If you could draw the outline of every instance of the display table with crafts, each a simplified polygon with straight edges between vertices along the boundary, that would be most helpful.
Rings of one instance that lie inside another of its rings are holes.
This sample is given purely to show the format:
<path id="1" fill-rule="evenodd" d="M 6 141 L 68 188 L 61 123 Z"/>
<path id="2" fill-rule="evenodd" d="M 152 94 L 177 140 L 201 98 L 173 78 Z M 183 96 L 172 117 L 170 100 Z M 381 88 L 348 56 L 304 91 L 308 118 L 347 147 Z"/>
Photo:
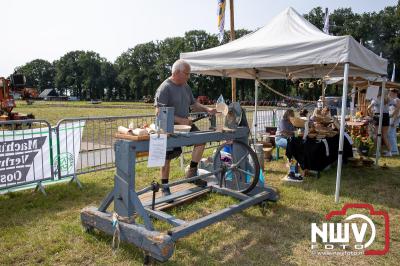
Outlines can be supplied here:
<path id="1" fill-rule="evenodd" d="M 294 158 L 300 165 L 301 169 L 312 170 L 320 172 L 333 163 L 337 162 L 338 156 L 339 138 L 339 134 L 331 137 L 320 138 L 312 137 L 306 137 L 305 141 L 302 137 L 292 137 L 288 139 L 288 143 L 286 151 L 286 156 L 290 159 Z M 346 164 L 348 158 L 353 156 L 352 150 L 352 146 L 349 139 L 346 136 L 344 139 L 343 160 Z"/>
<path id="2" fill-rule="evenodd" d="M 318 173 L 337 161 L 338 157 L 339 141 L 339 134 L 340 124 L 338 120 L 330 115 L 329 109 L 325 107 L 326 108 L 316 108 L 310 118 L 305 121 L 297 117 L 293 117 L 290 119 L 293 126 L 298 128 L 296 136 L 289 138 L 286 151 L 286 155 L 289 160 L 295 159 L 303 170 L 309 170 L 318 171 Z M 345 133 L 343 152 L 343 160 L 346 164 L 348 157 L 352 157 L 352 139 Z M 307 137 L 302 137 L 304 133 Z"/>

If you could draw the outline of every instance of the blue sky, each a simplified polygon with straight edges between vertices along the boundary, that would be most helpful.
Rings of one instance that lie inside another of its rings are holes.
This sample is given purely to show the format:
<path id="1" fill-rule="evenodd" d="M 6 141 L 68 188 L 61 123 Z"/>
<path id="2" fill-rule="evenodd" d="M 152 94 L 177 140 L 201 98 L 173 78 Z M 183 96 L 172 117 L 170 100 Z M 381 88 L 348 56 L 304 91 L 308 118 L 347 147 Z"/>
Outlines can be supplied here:
<path id="1" fill-rule="evenodd" d="M 151 0 L 145 1 L 131 0 L 2 0 L 0 8 L 1 15 L 0 26 L 1 31 L 0 52 L 0 76 L 8 76 L 16 67 L 38 58 L 51 61 L 58 59 L 66 53 L 75 50 L 93 50 L 112 62 L 123 52 L 139 43 L 158 40 L 174 36 L 183 36 L 186 31 L 197 29 L 205 30 L 210 33 L 217 33 L 217 0 Z M 397 0 L 350 0 L 346 1 L 300 0 L 275 1 L 267 0 L 234 0 L 235 20 L 235 29 L 243 28 L 253 30 L 263 26 L 273 17 L 290 5 L 302 14 L 307 13 L 314 7 L 320 6 L 332 10 L 341 7 L 351 7 L 353 11 L 358 13 L 378 11 L 387 6 L 393 6 L 397 4 Z M 227 8 L 225 28 L 229 30 L 229 4 Z"/>

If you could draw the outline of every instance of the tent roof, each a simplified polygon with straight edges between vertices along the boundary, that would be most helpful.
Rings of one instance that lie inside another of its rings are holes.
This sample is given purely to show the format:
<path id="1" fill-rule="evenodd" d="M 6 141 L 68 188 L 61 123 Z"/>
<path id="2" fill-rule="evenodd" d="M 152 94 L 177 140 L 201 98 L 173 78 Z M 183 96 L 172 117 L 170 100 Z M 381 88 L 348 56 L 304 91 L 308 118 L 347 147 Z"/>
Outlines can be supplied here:
<path id="1" fill-rule="evenodd" d="M 291 76 L 301 78 L 318 78 L 326 75 L 333 76 L 343 76 L 344 63 L 350 63 L 349 76 L 378 76 L 387 74 L 387 60 L 380 57 L 361 45 L 350 36 L 333 36 L 325 34 L 309 22 L 290 6 L 274 18 L 266 26 L 235 41 L 213 48 L 196 52 L 181 53 L 180 57 L 188 62 L 191 66 L 193 73 L 254 79 L 256 71 L 258 77 L 264 79 L 284 79 Z"/>

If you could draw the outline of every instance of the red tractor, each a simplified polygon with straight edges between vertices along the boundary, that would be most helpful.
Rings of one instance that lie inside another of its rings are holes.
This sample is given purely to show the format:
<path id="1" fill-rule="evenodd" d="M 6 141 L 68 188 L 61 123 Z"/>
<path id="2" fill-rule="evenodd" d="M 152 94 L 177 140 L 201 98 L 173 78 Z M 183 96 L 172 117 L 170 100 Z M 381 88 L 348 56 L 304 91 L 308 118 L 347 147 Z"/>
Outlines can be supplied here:
<path id="1" fill-rule="evenodd" d="M 28 114 L 28 115 L 16 112 L 12 112 L 13 108 L 16 107 L 15 101 L 11 93 L 11 92 L 16 91 L 24 91 L 25 85 L 25 76 L 21 74 L 12 74 L 9 79 L 3 78 L 5 77 L 0 77 L 0 121 L 13 120 L 17 120 L 34 119 L 34 116 L 32 114 Z"/>

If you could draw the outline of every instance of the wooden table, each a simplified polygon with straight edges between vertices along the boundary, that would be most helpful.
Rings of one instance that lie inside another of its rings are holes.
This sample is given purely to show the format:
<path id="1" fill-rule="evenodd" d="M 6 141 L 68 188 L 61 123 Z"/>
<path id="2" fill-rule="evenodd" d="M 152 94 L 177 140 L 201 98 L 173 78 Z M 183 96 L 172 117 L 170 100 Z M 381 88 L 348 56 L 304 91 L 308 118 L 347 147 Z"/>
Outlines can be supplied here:
<path id="1" fill-rule="evenodd" d="M 349 126 L 356 127 L 360 127 L 368 125 L 368 121 L 364 121 L 366 120 L 360 122 L 356 121 L 346 121 L 346 125 Z"/>
<path id="2" fill-rule="evenodd" d="M 368 121 L 364 120 L 359 122 L 357 121 L 346 121 L 346 125 L 349 127 L 350 135 L 353 136 L 360 136 L 358 135 L 364 136 L 368 135 L 368 132 L 367 127 L 369 123 Z"/>

